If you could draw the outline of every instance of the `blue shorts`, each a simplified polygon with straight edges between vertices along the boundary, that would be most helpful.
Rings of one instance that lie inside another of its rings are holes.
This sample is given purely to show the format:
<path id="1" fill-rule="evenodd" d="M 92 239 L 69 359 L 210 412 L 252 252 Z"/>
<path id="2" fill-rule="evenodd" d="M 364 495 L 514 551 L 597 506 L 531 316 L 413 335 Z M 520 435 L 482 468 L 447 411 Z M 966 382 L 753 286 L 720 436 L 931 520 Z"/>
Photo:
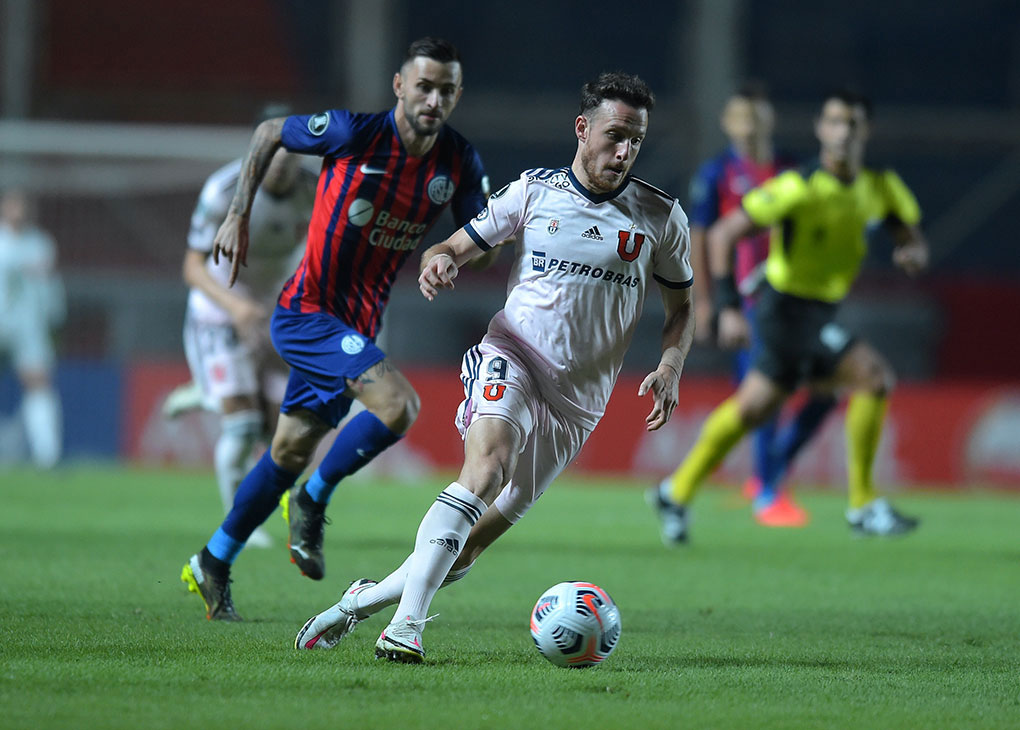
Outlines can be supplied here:
<path id="1" fill-rule="evenodd" d="M 347 390 L 347 379 L 355 379 L 371 367 L 385 358 L 385 353 L 369 338 L 350 327 L 336 317 L 323 313 L 297 313 L 277 305 L 274 311 L 271 323 L 271 336 L 274 347 L 291 369 L 285 395 L 281 407 L 281 412 L 288 413 L 297 410 L 308 410 L 332 427 L 336 426 L 350 410 L 352 400 L 342 394 Z"/>

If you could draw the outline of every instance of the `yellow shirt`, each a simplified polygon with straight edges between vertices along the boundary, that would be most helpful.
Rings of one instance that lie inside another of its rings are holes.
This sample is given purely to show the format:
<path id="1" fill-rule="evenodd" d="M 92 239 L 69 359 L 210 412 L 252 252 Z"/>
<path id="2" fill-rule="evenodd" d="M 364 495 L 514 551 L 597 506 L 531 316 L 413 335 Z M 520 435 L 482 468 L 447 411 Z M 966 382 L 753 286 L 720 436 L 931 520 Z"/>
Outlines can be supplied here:
<path id="1" fill-rule="evenodd" d="M 844 183 L 827 171 L 819 168 L 809 173 L 788 170 L 747 193 L 742 200 L 742 206 L 753 222 L 760 226 L 771 226 L 770 244 L 765 270 L 766 279 L 775 290 L 801 297 L 835 303 L 845 297 L 858 273 L 867 248 L 865 233 L 867 227 L 894 218 L 908 225 L 916 225 L 920 220 L 920 209 L 914 196 L 895 172 L 862 169 L 852 183 Z"/>

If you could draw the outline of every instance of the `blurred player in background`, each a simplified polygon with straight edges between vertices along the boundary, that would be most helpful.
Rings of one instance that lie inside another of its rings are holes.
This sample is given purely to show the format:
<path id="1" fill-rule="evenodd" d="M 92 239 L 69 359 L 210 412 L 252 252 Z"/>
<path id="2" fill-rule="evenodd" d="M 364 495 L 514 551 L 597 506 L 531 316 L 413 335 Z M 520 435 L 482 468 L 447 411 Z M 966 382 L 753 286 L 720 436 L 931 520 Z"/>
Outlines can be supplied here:
<path id="1" fill-rule="evenodd" d="M 430 603 L 440 586 L 463 577 L 483 550 L 521 518 L 577 454 L 603 415 L 647 295 L 657 282 L 665 307 L 661 360 L 639 387 L 638 396 L 652 394 L 653 404 L 645 424 L 650 432 L 667 423 L 678 401 L 678 383 L 693 336 L 687 218 L 675 198 L 628 174 L 643 144 L 654 97 L 641 78 L 621 73 L 606 73 L 583 86 L 580 113 L 575 119 L 576 153 L 570 168 L 529 170 L 490 198 L 487 208 L 449 239 L 424 251 L 419 281 L 422 294 L 431 301 L 440 289 L 452 289 L 459 267 L 509 236 L 515 236 L 513 265 L 505 308 L 494 316 L 481 343 L 465 355 L 461 377 L 466 392 L 456 420 L 466 445 L 461 475 L 439 495 L 420 523 L 412 555 L 383 581 L 356 580 L 335 605 L 307 621 L 294 642 L 297 649 L 332 648 L 362 620 L 399 600 L 395 616 L 376 642 L 376 656 L 404 662 L 421 662 L 424 656 L 421 638 Z"/>
<path id="2" fill-rule="evenodd" d="M 62 451 L 62 408 L 53 380 L 55 360 L 52 331 L 62 323 L 67 313 L 63 285 L 56 271 L 57 249 L 52 237 L 33 223 L 33 206 L 27 195 L 21 190 L 8 190 L 0 198 L 0 352 L 10 358 L 23 390 L 21 409 L 32 461 L 38 468 L 50 468 L 58 464 Z"/>
<path id="3" fill-rule="evenodd" d="M 252 203 L 249 232 L 252 248 L 244 281 L 230 288 L 231 263 L 223 258 L 217 264 L 212 257 L 215 233 L 226 217 L 240 177 L 242 160 L 234 160 L 213 173 L 206 181 L 193 214 L 183 266 L 183 278 L 190 287 L 184 330 L 185 353 L 202 407 L 220 414 L 221 431 L 214 450 L 214 467 L 224 510 L 229 512 L 238 486 L 250 467 L 253 450 L 272 426 L 286 387 L 288 369 L 273 349 L 269 337 L 269 317 L 283 283 L 299 261 L 315 195 L 315 176 L 301 167 L 301 156 L 281 149 L 275 153 Z M 171 416 L 185 409 L 196 389 L 190 385 L 172 391 L 163 409 Z M 272 541 L 260 527 L 251 534 L 247 544 L 269 548 Z M 265 107 L 259 122 L 288 113 L 282 104 Z"/>
<path id="4" fill-rule="evenodd" d="M 894 376 L 887 361 L 867 343 L 851 335 L 834 321 L 839 302 L 847 295 L 867 250 L 865 234 L 868 227 L 884 223 L 897 241 L 892 261 L 912 276 L 927 266 L 928 245 L 919 228 L 920 210 L 913 195 L 893 170 L 876 171 L 862 166 L 871 115 L 870 102 L 856 94 L 840 91 L 826 97 L 814 129 L 820 144 L 820 161 L 812 170 L 784 172 L 748 193 L 741 204 L 713 226 L 708 235 L 720 339 L 741 342 L 750 336 L 733 273 L 732 253 L 737 241 L 761 228 L 771 228 L 770 248 L 765 270 L 765 284 L 755 309 L 760 343 L 752 367 L 735 394 L 709 415 L 698 439 L 679 468 L 657 493 L 664 542 L 677 544 L 687 539 L 688 506 L 698 486 L 747 432 L 769 419 L 798 385 L 807 380 L 817 391 L 852 391 L 846 417 L 849 505 L 846 516 L 852 530 L 861 535 L 896 535 L 915 529 L 919 521 L 902 515 L 875 492 L 872 469 Z"/>
<path id="5" fill-rule="evenodd" d="M 291 558 L 308 578 L 322 579 L 325 569 L 322 551 L 324 511 L 337 484 L 397 441 L 415 421 L 420 403 L 414 388 L 374 343 L 396 273 L 448 204 L 460 226 L 485 207 L 488 185 L 479 155 L 463 137 L 445 124 L 462 93 L 462 71 L 457 50 L 447 41 L 427 37 L 411 44 L 392 83 L 397 102 L 392 111 L 370 114 L 338 110 L 264 121 L 255 131 L 227 217 L 216 236 L 214 250 L 232 262 L 231 285 L 246 257 L 252 196 L 278 148 L 324 157 L 304 258 L 280 295 L 271 324 L 273 344 L 292 370 L 270 449 L 241 482 L 230 513 L 205 547 L 184 566 L 181 579 L 204 599 L 209 619 L 239 620 L 230 595 L 230 567 L 254 529 L 267 519 L 284 494 Z M 291 491 L 323 436 L 347 414 L 356 398 L 367 408 L 348 422 L 309 481 Z"/>
<path id="6" fill-rule="evenodd" d="M 775 152 L 772 139 L 775 115 L 773 106 L 762 88 L 750 83 L 728 98 L 721 117 L 721 128 L 731 143 L 728 149 L 702 165 L 692 180 L 690 194 L 691 261 L 697 283 L 694 298 L 697 325 L 696 338 L 702 342 L 710 341 L 716 332 L 706 241 L 707 230 L 719 219 L 739 206 L 743 195 L 794 164 Z M 752 499 L 755 519 L 762 525 L 795 527 L 805 525 L 809 516 L 781 487 L 781 482 L 795 456 L 835 405 L 835 399 L 825 393 L 811 398 L 778 434 L 776 417 L 756 428 L 753 440 L 753 473 L 745 490 Z M 760 230 L 738 241 L 734 253 L 734 276 L 744 312 L 751 324 L 751 343 L 737 342 L 719 343 L 726 347 L 741 346 L 736 357 L 736 378 L 739 383 L 749 370 L 758 338 L 754 325 L 754 307 L 764 275 L 764 264 L 768 251 L 768 231 Z"/>

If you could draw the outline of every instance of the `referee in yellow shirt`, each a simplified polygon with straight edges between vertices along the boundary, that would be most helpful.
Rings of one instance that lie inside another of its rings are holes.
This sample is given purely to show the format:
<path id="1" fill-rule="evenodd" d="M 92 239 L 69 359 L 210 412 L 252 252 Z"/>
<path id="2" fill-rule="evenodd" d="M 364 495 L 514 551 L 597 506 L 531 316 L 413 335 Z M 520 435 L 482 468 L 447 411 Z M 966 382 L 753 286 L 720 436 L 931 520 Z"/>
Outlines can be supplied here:
<path id="1" fill-rule="evenodd" d="M 916 199 L 895 172 L 871 170 L 862 164 L 871 113 L 870 102 L 857 94 L 841 91 L 826 97 L 814 129 L 820 144 L 820 159 L 814 170 L 784 172 L 746 194 L 739 209 L 732 211 L 709 229 L 708 244 L 721 344 L 741 345 L 749 340 L 749 329 L 733 279 L 732 254 L 737 241 L 761 228 L 771 229 L 764 287 L 755 312 L 761 340 L 751 369 L 734 394 L 710 414 L 695 444 L 677 470 L 653 494 L 666 544 L 684 543 L 688 536 L 688 506 L 698 486 L 745 435 L 772 416 L 798 385 L 804 383 L 817 392 L 851 391 L 846 417 L 849 505 L 846 515 L 852 530 L 863 535 L 896 535 L 915 529 L 919 520 L 899 514 L 874 488 L 872 470 L 894 374 L 885 359 L 871 345 L 851 335 L 834 321 L 839 302 L 845 297 L 857 275 L 867 249 L 866 228 L 879 223 L 886 225 L 896 241 L 893 262 L 912 276 L 928 265 L 928 246 L 918 226 L 921 214 Z"/>

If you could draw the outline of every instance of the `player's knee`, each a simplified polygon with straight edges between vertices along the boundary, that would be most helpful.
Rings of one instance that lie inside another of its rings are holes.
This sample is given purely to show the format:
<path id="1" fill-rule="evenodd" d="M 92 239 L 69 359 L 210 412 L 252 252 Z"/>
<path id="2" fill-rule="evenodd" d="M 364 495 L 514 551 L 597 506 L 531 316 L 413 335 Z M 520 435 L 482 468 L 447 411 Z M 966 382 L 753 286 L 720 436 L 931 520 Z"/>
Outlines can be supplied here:
<path id="1" fill-rule="evenodd" d="M 398 435 L 402 435 L 408 431 L 416 419 L 420 410 L 420 398 L 410 385 L 402 388 L 396 389 L 377 410 L 375 414 L 391 431 Z"/>
<path id="2" fill-rule="evenodd" d="M 316 424 L 308 423 L 298 423 L 288 420 L 287 425 L 278 427 L 272 441 L 271 448 L 271 457 L 276 464 L 285 470 L 295 473 L 303 472 L 312 460 L 315 450 L 325 431 Z"/>
<path id="3" fill-rule="evenodd" d="M 738 403 L 738 411 L 742 425 L 747 429 L 751 430 L 756 428 L 767 421 L 776 409 L 776 405 L 770 400 L 759 398 L 742 399 Z"/>
<path id="4" fill-rule="evenodd" d="M 888 364 L 881 362 L 876 368 L 872 378 L 872 391 L 875 395 L 882 396 L 888 396 L 896 386 L 896 377 L 894 372 Z"/>
<path id="5" fill-rule="evenodd" d="M 895 387 L 897 377 L 889 364 L 878 356 L 869 360 L 865 365 L 861 374 L 860 388 L 873 395 L 883 397 L 889 395 Z"/>

